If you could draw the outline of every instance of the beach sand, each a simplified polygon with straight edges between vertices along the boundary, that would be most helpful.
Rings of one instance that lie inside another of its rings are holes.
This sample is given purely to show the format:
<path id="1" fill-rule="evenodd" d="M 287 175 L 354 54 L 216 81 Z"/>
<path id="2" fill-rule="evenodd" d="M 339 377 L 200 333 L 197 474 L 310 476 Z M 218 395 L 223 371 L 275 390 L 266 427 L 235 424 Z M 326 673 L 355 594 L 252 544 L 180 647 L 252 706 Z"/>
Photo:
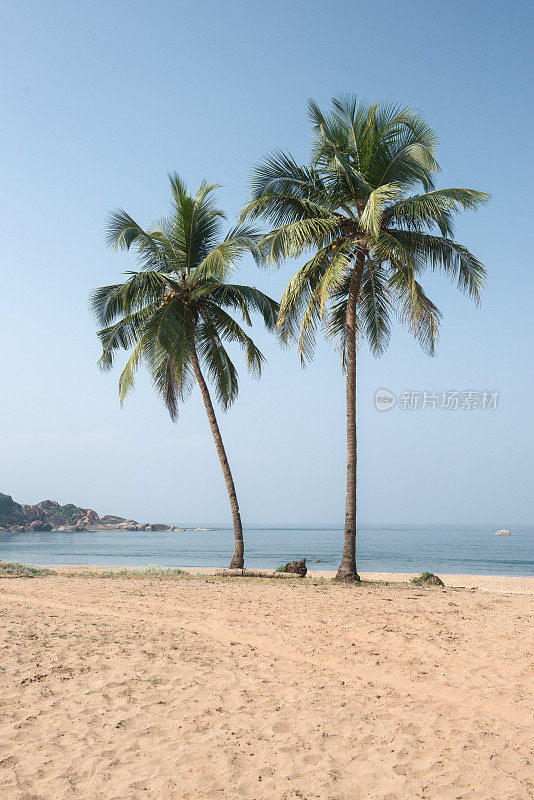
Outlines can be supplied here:
<path id="1" fill-rule="evenodd" d="M 532 743 L 532 579 L 455 576 L 454 585 L 480 588 L 427 590 L 411 587 L 313 585 L 311 581 L 220 579 L 210 576 L 172 581 L 153 578 L 81 578 L 62 575 L 38 579 L 0 579 L 0 799 L 7 800 L 209 800 L 213 798 L 257 800 L 413 800 L 526 800 L 534 795 L 534 775 L 529 748 Z"/>

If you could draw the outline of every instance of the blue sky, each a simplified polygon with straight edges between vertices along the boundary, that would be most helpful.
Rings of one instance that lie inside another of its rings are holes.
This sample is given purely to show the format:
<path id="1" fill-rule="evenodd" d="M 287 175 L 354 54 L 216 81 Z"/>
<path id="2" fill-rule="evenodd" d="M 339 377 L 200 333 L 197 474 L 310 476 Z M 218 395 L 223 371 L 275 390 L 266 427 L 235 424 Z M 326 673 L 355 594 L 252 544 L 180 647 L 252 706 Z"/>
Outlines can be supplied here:
<path id="1" fill-rule="evenodd" d="M 501 526 L 534 521 L 532 397 L 533 393 L 531 210 L 532 50 L 533 6 L 526 2 L 339 2 L 331 4 L 294 0 L 263 2 L 23 2 L 4 7 L 0 23 L 0 87 L 2 108 L 0 176 L 3 236 L 1 309 L 2 361 L 0 489 L 27 503 L 50 497 L 144 520 L 222 522 L 229 519 L 225 489 L 199 394 L 194 393 L 174 427 L 144 377 L 122 411 L 117 400 L 117 375 L 97 372 L 98 344 L 86 301 L 95 286 L 116 281 L 135 262 L 127 255 L 107 252 L 104 241 L 105 214 L 119 205 L 146 224 L 168 209 L 167 171 L 177 169 L 194 189 L 203 177 L 221 184 L 220 201 L 232 219 L 242 206 L 252 166 L 269 150 L 280 146 L 305 161 L 311 137 L 305 103 L 310 95 L 325 107 L 333 94 L 352 91 L 370 100 L 388 98 L 418 107 L 439 134 L 440 185 L 475 187 L 492 193 L 491 205 L 458 220 L 457 236 L 485 262 L 490 277 L 481 309 L 476 309 L 441 277 L 429 276 L 425 284 L 444 314 L 438 355 L 429 360 L 403 330 L 396 327 L 388 353 L 377 361 L 363 348 L 358 369 L 359 441 L 359 518 L 367 522 L 478 522 Z M 221 422 L 246 522 L 339 522 L 343 520 L 345 452 L 344 384 L 336 352 L 321 342 L 314 363 L 301 372 L 295 350 L 283 351 L 258 326 L 255 335 L 269 362 L 260 383 L 242 374 L 240 399 Z M 499 390 L 497 411 L 375 411 L 374 394 L 378 386 L 393 390 Z M 239 277 L 278 297 L 298 264 L 289 263 L 276 274 L 263 273 L 245 259 Z"/>

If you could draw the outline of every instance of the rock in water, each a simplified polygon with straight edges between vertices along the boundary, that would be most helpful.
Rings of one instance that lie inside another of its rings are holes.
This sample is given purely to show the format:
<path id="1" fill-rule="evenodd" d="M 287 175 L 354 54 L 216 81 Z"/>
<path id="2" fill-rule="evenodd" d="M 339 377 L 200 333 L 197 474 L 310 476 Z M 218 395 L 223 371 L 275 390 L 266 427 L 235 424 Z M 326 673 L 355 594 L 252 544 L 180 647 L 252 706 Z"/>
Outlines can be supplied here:
<path id="1" fill-rule="evenodd" d="M 511 535 L 510 531 L 506 529 L 504 529 L 497 531 L 495 534 L 495 536 L 509 536 Z"/>
<path id="2" fill-rule="evenodd" d="M 285 565 L 285 572 L 297 574 L 301 577 L 305 577 L 307 573 L 306 560 L 304 557 L 301 561 L 294 561 L 290 562 Z"/>

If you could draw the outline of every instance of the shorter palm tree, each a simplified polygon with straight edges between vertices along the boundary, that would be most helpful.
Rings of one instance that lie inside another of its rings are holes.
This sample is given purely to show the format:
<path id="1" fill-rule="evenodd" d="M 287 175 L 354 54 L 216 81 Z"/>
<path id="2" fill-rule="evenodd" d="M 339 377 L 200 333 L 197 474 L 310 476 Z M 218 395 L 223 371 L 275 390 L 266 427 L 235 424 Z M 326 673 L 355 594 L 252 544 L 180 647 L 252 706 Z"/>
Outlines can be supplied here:
<path id="1" fill-rule="evenodd" d="M 256 231 L 241 223 L 221 239 L 221 224 L 225 216 L 215 205 L 212 195 L 217 186 L 202 183 L 195 197 L 190 195 L 184 182 L 175 173 L 170 176 L 172 203 L 170 214 L 148 230 L 144 230 L 123 209 L 113 213 L 108 225 L 108 243 L 114 250 L 135 248 L 140 264 L 139 271 L 129 272 L 125 282 L 96 289 L 91 297 L 91 306 L 101 330 L 97 333 L 102 345 L 100 368 L 111 370 L 117 350 L 133 350 L 118 381 L 121 405 L 134 385 L 136 370 L 142 363 L 147 367 L 155 389 L 162 398 L 173 421 L 177 418 L 179 402 L 187 397 L 195 381 L 200 389 L 227 487 L 233 520 L 235 546 L 230 568 L 244 568 L 243 530 L 235 486 L 209 390 L 204 374 L 209 376 L 221 407 L 226 411 L 238 395 L 238 375 L 225 345 L 234 342 L 244 351 L 247 368 L 255 377 L 261 374 L 264 357 L 243 328 L 228 312 L 237 311 L 246 325 L 251 325 L 251 312 L 259 312 L 268 330 L 275 328 L 279 304 L 255 288 L 229 282 L 238 261 L 247 250 L 256 255 Z"/>

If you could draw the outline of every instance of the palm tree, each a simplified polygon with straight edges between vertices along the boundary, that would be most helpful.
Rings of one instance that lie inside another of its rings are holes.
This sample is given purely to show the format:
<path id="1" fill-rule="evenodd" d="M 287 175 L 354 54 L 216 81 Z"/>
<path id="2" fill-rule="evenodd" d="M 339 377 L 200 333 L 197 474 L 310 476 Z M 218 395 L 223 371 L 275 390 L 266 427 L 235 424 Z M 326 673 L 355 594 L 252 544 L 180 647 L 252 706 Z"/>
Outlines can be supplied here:
<path id="1" fill-rule="evenodd" d="M 351 95 L 332 99 L 332 109 L 326 116 L 312 100 L 308 107 L 313 127 L 311 164 L 301 167 L 290 154 L 278 151 L 268 157 L 254 170 L 251 199 L 242 218 L 266 218 L 273 229 L 258 242 L 266 260 L 274 264 L 308 253 L 308 259 L 291 280 L 281 300 L 278 327 L 283 339 L 297 338 L 302 363 L 313 355 L 316 329 L 321 325 L 340 348 L 346 379 L 347 437 L 347 471 L 344 550 L 336 578 L 339 582 L 359 580 L 356 565 L 356 477 L 357 455 L 356 418 L 356 354 L 360 340 L 366 337 L 373 353 L 379 355 L 388 344 L 393 311 L 431 355 L 434 351 L 441 314 L 425 293 L 418 279 L 425 267 L 443 272 L 458 283 L 458 287 L 478 303 L 485 276 L 484 266 L 463 246 L 453 239 L 453 212 L 475 209 L 489 197 L 480 191 L 458 188 L 434 190 L 434 177 L 439 170 L 435 157 L 437 142 L 434 132 L 415 111 L 387 103 L 368 104 Z M 419 186 L 420 194 L 410 194 Z"/>
<path id="2" fill-rule="evenodd" d="M 257 254 L 255 230 L 241 223 L 221 239 L 221 225 L 225 215 L 215 205 L 212 195 L 217 186 L 203 182 L 194 198 L 176 173 L 170 177 L 172 203 L 170 214 L 145 231 L 123 209 L 111 214 L 108 227 L 108 243 L 114 250 L 135 248 L 140 265 L 139 271 L 129 272 L 125 282 L 96 289 L 91 298 L 92 309 L 101 328 L 98 333 L 102 346 L 100 365 L 103 370 L 111 370 L 117 350 L 133 350 L 118 381 L 121 405 L 134 384 L 136 371 L 142 362 L 148 369 L 155 389 L 162 398 L 173 421 L 177 418 L 179 402 L 187 397 L 195 381 L 200 388 L 228 492 L 233 521 L 235 546 L 230 568 L 244 568 L 243 530 L 235 486 L 205 375 L 211 379 L 219 405 L 226 411 L 239 393 L 236 369 L 226 349 L 226 343 L 235 343 L 243 349 L 247 367 L 252 374 L 260 376 L 264 357 L 241 326 L 227 311 L 236 311 L 247 325 L 251 324 L 251 312 L 259 312 L 267 328 L 274 330 L 279 305 L 256 288 L 230 283 L 236 263 L 245 251 Z"/>

